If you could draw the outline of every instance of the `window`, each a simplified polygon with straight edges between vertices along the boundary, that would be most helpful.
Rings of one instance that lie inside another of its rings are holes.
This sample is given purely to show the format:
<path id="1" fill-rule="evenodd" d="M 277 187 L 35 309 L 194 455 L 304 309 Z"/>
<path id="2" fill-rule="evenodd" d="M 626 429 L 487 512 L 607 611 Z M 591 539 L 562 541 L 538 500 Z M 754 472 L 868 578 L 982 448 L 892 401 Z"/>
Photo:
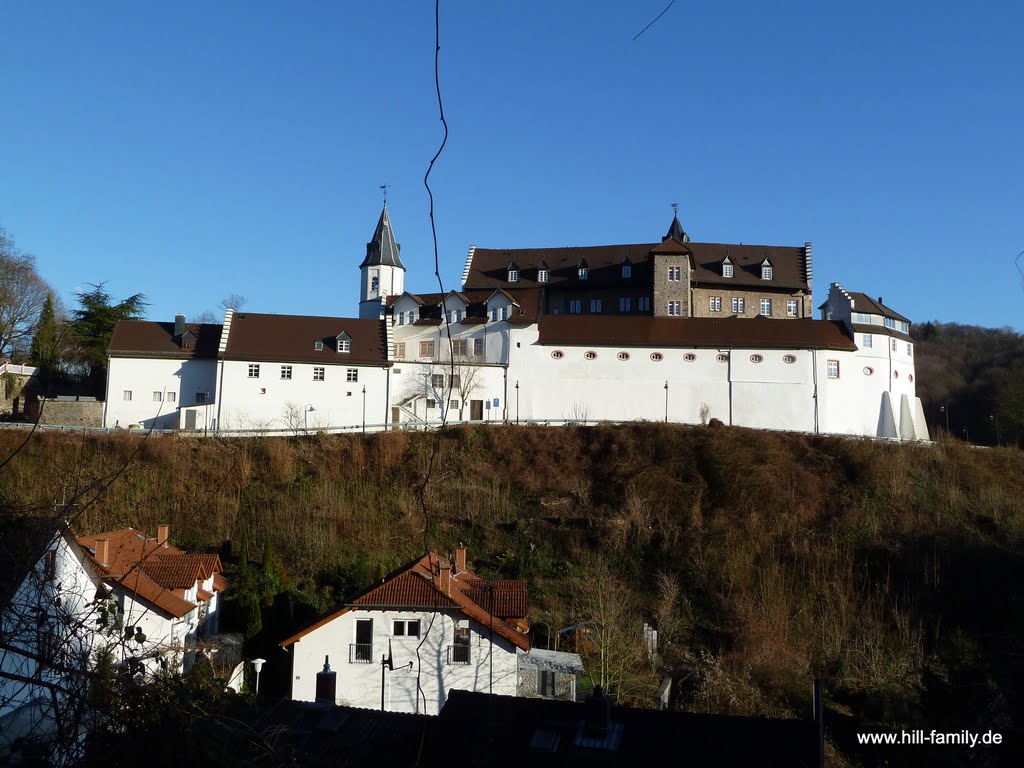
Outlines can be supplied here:
<path id="1" fill-rule="evenodd" d="M 496 307 L 490 309 L 490 318 L 492 322 L 498 322 L 498 310 Z"/>
<path id="2" fill-rule="evenodd" d="M 671 300 L 667 302 L 667 316 L 681 316 L 681 300 Z"/>
<path id="3" fill-rule="evenodd" d="M 597 353 L 593 351 L 587 351 L 585 354 L 585 359 L 589 360 L 593 360 L 597 358 Z"/>
<path id="4" fill-rule="evenodd" d="M 548 282 L 549 276 L 549 270 L 542 268 L 538 270 L 538 282 L 543 283 Z"/>
<path id="5" fill-rule="evenodd" d="M 400 325 L 404 325 L 405 323 L 405 313 L 400 311 L 397 315 L 397 324 Z"/>
<path id="6" fill-rule="evenodd" d="M 787 300 L 787 317 L 798 317 L 798 300 Z"/>
<path id="7" fill-rule="evenodd" d="M 914 379 L 913 374 L 908 374 L 908 380 L 909 382 L 913 382 Z"/>
<path id="8" fill-rule="evenodd" d="M 395 351 L 394 353 L 396 358 L 403 359 L 406 355 L 406 342 L 399 342 L 395 344 Z"/>
<path id="9" fill-rule="evenodd" d="M 551 697 L 555 696 L 555 672 L 543 670 L 538 670 L 537 693 L 543 697 Z"/>
<path id="10" fill-rule="evenodd" d="M 650 312 L 650 297 L 639 297 L 638 300 L 638 305 L 637 309 L 641 312 Z"/>
<path id="11" fill-rule="evenodd" d="M 874 369 L 866 366 L 863 370 L 864 375 L 870 376 L 874 373 Z"/>
<path id="12" fill-rule="evenodd" d="M 464 313 L 462 309 L 455 309 L 454 314 L 455 322 L 461 322 L 463 318 Z"/>
<path id="13" fill-rule="evenodd" d="M 687 353 L 683 355 L 683 360 L 687 362 L 693 362 L 697 359 L 695 353 Z"/>
<path id="14" fill-rule="evenodd" d="M 891 347 L 891 351 L 896 352 L 897 350 L 897 342 L 894 338 L 890 340 Z"/>
<path id="15" fill-rule="evenodd" d="M 371 288 L 373 291 L 377 291 L 379 287 L 379 278 L 375 275 L 371 280 Z"/>
<path id="16" fill-rule="evenodd" d="M 410 310 L 407 314 L 407 323 L 411 325 L 414 324 L 415 320 L 416 310 Z"/>
<path id="17" fill-rule="evenodd" d="M 619 299 L 619 311 L 627 314 L 630 310 L 631 302 L 630 298 L 624 297 Z"/>
<path id="18" fill-rule="evenodd" d="M 721 363 L 725 363 L 729 361 L 729 354 L 725 353 L 720 353 L 716 356 L 716 360 Z"/>
<path id="19" fill-rule="evenodd" d="M 728 261 L 724 261 L 722 267 L 722 273 L 723 277 L 730 278 L 734 276 L 733 268 L 733 264 Z"/>
<path id="20" fill-rule="evenodd" d="M 590 306 L 590 313 L 600 313 L 602 310 L 602 299 L 591 299 Z"/>
<path id="21" fill-rule="evenodd" d="M 886 328 L 895 329 L 896 327 L 896 322 L 894 318 L 885 317 L 883 322 Z"/>
<path id="22" fill-rule="evenodd" d="M 451 310 L 446 310 L 445 313 L 446 322 L 450 324 L 453 322 L 453 311 Z"/>
<path id="23" fill-rule="evenodd" d="M 483 356 L 485 353 L 485 340 L 482 338 L 474 338 L 474 355 L 479 356 Z"/>
<path id="24" fill-rule="evenodd" d="M 742 297 L 733 297 L 731 300 L 732 313 L 737 314 L 742 314 L 745 310 L 745 299 Z"/>
<path id="25" fill-rule="evenodd" d="M 827 360 L 827 375 L 829 379 L 838 379 L 840 376 L 839 360 Z"/>
<path id="26" fill-rule="evenodd" d="M 872 317 L 869 313 L 865 313 L 853 312 L 853 322 L 858 323 L 868 324 L 872 324 Z"/>
<path id="27" fill-rule="evenodd" d="M 204 392 L 196 392 L 195 399 L 197 404 L 203 404 L 207 402 L 208 393 Z"/>
<path id="28" fill-rule="evenodd" d="M 324 346 L 323 340 L 319 340 L 314 342 L 314 349 L 317 350 L 323 350 Z"/>
<path id="29" fill-rule="evenodd" d="M 161 391 L 153 391 L 153 402 L 163 402 L 163 395 Z"/>
<path id="30" fill-rule="evenodd" d="M 509 313 L 509 307 L 504 305 L 501 309 L 501 320 L 507 320 Z"/>
<path id="31" fill-rule="evenodd" d="M 248 367 L 248 378 L 259 378 L 260 374 L 260 364 L 250 364 Z"/>
<path id="32" fill-rule="evenodd" d="M 564 353 L 560 350 L 552 350 L 551 355 L 552 359 L 560 360 L 564 357 Z"/>
<path id="33" fill-rule="evenodd" d="M 621 361 L 628 361 L 630 358 L 630 353 L 622 351 L 617 354 L 617 358 Z"/>
<path id="34" fill-rule="evenodd" d="M 518 270 L 514 269 L 508 269 L 508 282 L 517 282 L 519 278 Z"/>
<path id="35" fill-rule="evenodd" d="M 169 402 L 175 402 L 176 400 L 176 393 L 174 392 L 167 392 L 166 395 L 166 401 Z"/>
<path id="36" fill-rule="evenodd" d="M 419 357 L 423 357 L 432 358 L 435 353 L 435 342 L 431 340 L 429 341 L 419 341 Z"/>
<path id="37" fill-rule="evenodd" d="M 797 360 L 796 356 L 791 354 L 783 355 L 783 362 L 787 364 L 794 364 Z"/>
<path id="38" fill-rule="evenodd" d="M 764 280 L 769 280 L 773 279 L 773 267 L 768 264 L 763 264 L 761 270 L 761 278 Z"/>
<path id="39" fill-rule="evenodd" d="M 909 333 L 909 323 L 904 321 L 900 321 L 899 326 L 900 330 L 904 333 Z"/>
<path id="40" fill-rule="evenodd" d="M 313 367 L 312 381 L 325 381 L 325 367 L 318 366 Z"/>
<path id="41" fill-rule="evenodd" d="M 126 401 L 132 401 L 132 391 L 128 390 L 124 390 L 126 391 L 123 391 L 123 400 Z"/>
<path id="42" fill-rule="evenodd" d="M 581 311 L 581 300 L 577 299 L 571 299 L 569 302 L 569 314 L 579 314 Z"/>
<path id="43" fill-rule="evenodd" d="M 420 636 L 420 620 L 395 620 L 393 623 L 393 637 L 404 637 L 418 639 Z"/>
<path id="44" fill-rule="evenodd" d="M 721 311 L 722 302 L 721 297 L 711 296 L 713 297 L 709 297 L 709 311 L 716 312 Z"/>
<path id="45" fill-rule="evenodd" d="M 357 619 L 355 622 L 355 641 L 350 647 L 350 663 L 370 663 L 374 661 L 373 654 L 373 623 L 372 619 Z"/>
<path id="46" fill-rule="evenodd" d="M 632 274 L 632 264 L 623 264 L 621 268 L 621 278 L 630 278 Z"/>
<path id="47" fill-rule="evenodd" d="M 451 399 L 453 400 L 450 400 L 450 409 L 457 410 L 459 407 L 459 400 L 455 399 Z"/>
<path id="48" fill-rule="evenodd" d="M 912 345 L 909 341 L 906 344 L 906 353 L 908 356 L 912 356 Z"/>
<path id="49" fill-rule="evenodd" d="M 650 359 L 655 362 L 659 362 L 663 360 L 663 353 L 655 352 L 650 354 Z"/>
<path id="50" fill-rule="evenodd" d="M 338 339 L 338 353 L 349 353 L 351 350 L 351 341 L 348 339 Z"/>
<path id="51" fill-rule="evenodd" d="M 346 369 L 346 382 L 358 382 L 358 369 Z"/>
<path id="52" fill-rule="evenodd" d="M 449 664 L 469 664 L 471 647 L 470 640 L 469 623 L 469 619 L 458 619 L 455 623 L 453 641 L 449 655 Z"/>
<path id="53" fill-rule="evenodd" d="M 442 389 L 444 385 L 444 376 L 441 374 L 431 374 L 431 384 L 432 388 L 437 389 Z"/>
<path id="54" fill-rule="evenodd" d="M 280 368 L 280 378 L 283 380 L 292 380 L 292 365 L 282 365 Z"/>
<path id="55" fill-rule="evenodd" d="M 751 363 L 758 364 L 762 363 L 764 359 L 762 355 L 758 354 L 752 354 L 749 359 Z"/>
<path id="56" fill-rule="evenodd" d="M 862 348 L 873 348 L 873 334 L 864 334 L 863 337 Z"/>
<path id="57" fill-rule="evenodd" d="M 463 339 L 461 340 L 453 340 L 452 345 L 452 351 L 454 356 L 466 357 L 468 353 L 468 340 Z"/>
<path id="58" fill-rule="evenodd" d="M 898 380 L 899 375 L 898 371 L 894 370 L 893 373 L 893 378 L 897 378 Z"/>
<path id="59" fill-rule="evenodd" d="M 587 280 L 589 276 L 589 268 L 585 266 L 580 266 L 578 269 L 578 276 L 580 280 Z"/>
<path id="60" fill-rule="evenodd" d="M 426 408 L 429 409 L 435 409 L 436 407 L 436 402 L 434 399 L 428 398 L 426 402 Z"/>
<path id="61" fill-rule="evenodd" d="M 772 315 L 772 300 L 768 298 L 764 298 L 760 300 L 760 314 L 767 317 Z"/>
<path id="62" fill-rule="evenodd" d="M 450 388 L 454 390 L 458 390 L 461 385 L 461 374 L 453 374 L 450 378 Z"/>
<path id="63" fill-rule="evenodd" d="M 681 266 L 668 266 L 668 282 L 677 282 L 681 281 Z"/>

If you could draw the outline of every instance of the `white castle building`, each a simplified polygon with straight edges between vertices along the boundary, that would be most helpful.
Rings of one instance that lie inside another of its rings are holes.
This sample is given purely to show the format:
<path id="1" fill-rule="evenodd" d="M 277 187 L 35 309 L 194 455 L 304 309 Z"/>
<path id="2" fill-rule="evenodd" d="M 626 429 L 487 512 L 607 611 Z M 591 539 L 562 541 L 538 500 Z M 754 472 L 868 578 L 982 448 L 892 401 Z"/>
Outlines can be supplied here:
<path id="1" fill-rule="evenodd" d="M 104 424 L 221 432 L 421 428 L 445 422 L 669 421 L 696 425 L 715 418 L 726 424 L 759 428 L 905 439 L 929 439 L 922 408 L 914 387 L 914 349 L 908 319 L 876 300 L 832 283 L 818 319 L 812 319 L 812 244 L 790 247 L 691 242 L 676 216 L 660 242 L 625 245 L 521 249 L 469 249 L 460 290 L 418 295 L 404 291 L 405 270 L 386 205 L 360 265 L 359 318 L 260 314 L 227 310 L 223 324 L 186 324 L 182 314 L 172 323 L 122 320 L 111 339 Z"/>

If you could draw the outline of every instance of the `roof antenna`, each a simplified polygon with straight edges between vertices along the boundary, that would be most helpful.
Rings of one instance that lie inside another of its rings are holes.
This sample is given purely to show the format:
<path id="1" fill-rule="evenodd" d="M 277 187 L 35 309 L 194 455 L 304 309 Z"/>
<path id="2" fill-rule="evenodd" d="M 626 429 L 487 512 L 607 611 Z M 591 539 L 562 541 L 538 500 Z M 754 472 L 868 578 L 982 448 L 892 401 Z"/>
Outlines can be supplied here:
<path id="1" fill-rule="evenodd" d="M 384 205 L 386 208 L 387 200 L 387 192 L 391 185 L 387 184 L 383 184 L 378 187 L 383 191 Z"/>

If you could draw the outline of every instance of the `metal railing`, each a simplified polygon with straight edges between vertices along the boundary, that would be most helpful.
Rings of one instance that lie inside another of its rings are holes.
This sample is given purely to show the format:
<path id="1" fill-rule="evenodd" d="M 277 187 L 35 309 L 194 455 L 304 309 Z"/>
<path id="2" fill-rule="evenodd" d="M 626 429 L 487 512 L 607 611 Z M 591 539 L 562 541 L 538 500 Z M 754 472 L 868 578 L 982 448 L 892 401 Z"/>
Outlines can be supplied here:
<path id="1" fill-rule="evenodd" d="M 372 644 L 350 644 L 349 663 L 372 663 L 373 657 Z"/>
<path id="2" fill-rule="evenodd" d="M 470 664 L 471 658 L 471 649 L 470 645 L 456 644 L 447 647 L 447 665 L 466 665 Z"/>

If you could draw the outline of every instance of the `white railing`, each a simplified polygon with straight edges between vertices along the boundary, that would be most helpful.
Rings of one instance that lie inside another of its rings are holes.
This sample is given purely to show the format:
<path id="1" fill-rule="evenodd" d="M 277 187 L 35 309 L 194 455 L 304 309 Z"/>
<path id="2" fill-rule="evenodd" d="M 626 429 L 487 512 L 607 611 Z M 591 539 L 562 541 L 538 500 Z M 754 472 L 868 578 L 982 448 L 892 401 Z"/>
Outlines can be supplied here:
<path id="1" fill-rule="evenodd" d="M 18 375 L 31 376 L 36 374 L 38 368 L 31 366 L 21 365 L 17 365 L 10 363 L 0 364 L 0 375 L 8 373 Z"/>

